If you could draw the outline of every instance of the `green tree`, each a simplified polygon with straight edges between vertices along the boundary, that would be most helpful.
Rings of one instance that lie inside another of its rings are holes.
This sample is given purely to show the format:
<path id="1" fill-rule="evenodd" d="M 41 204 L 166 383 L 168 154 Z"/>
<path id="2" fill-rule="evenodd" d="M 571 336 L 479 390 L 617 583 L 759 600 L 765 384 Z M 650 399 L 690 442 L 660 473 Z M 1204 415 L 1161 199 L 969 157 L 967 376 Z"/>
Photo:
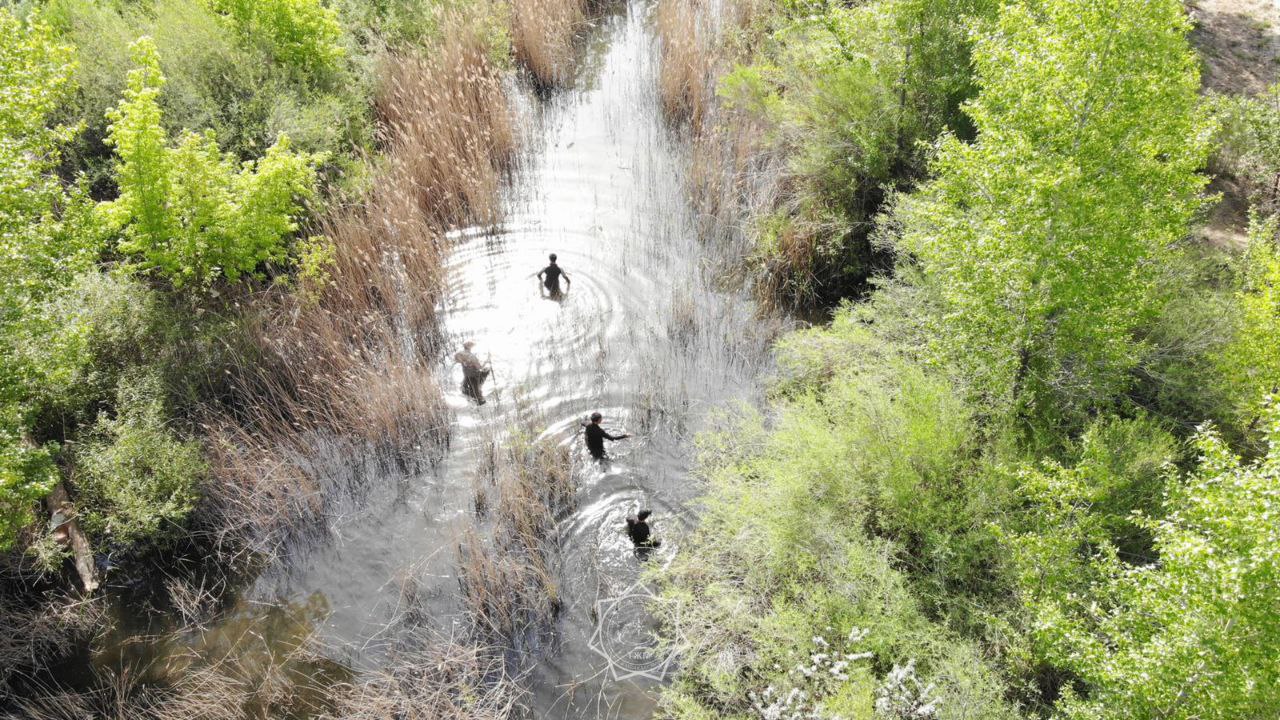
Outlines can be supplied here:
<path id="1" fill-rule="evenodd" d="M 1023 535 L 1015 541 L 1022 568 L 1022 594 L 1032 613 L 1037 639 L 1050 661 L 1076 674 L 1083 681 L 1084 693 L 1068 690 L 1057 706 L 1065 718 L 1084 720 L 1120 719 L 1207 720 L 1271 716 L 1280 701 L 1280 671 L 1273 655 L 1280 641 L 1280 536 L 1274 519 L 1280 514 L 1280 404 L 1271 401 L 1267 410 L 1269 452 L 1254 464 L 1242 463 L 1212 429 L 1202 428 L 1195 443 L 1200 453 L 1199 467 L 1184 480 L 1170 472 L 1166 486 L 1166 516 L 1158 521 L 1139 514 L 1133 518 L 1151 533 L 1159 562 L 1141 565 L 1127 563 L 1099 529 L 1098 516 L 1088 509 L 1094 494 L 1088 471 L 1057 469 L 1042 474 L 1034 485 L 1041 531 Z M 1045 569 L 1062 568 L 1068 555 L 1078 559 L 1077 570 L 1066 576 Z"/>
<path id="2" fill-rule="evenodd" d="M 145 37 L 132 47 L 137 67 L 130 72 L 124 99 L 111 115 L 108 140 L 117 153 L 118 199 L 99 206 L 108 225 L 122 230 L 121 251 L 141 257 L 142 268 L 155 270 L 178 287 L 192 282 L 206 284 L 220 277 L 233 281 L 258 269 L 263 263 L 284 261 L 302 201 L 314 194 L 316 156 L 291 152 L 289 139 L 282 135 L 260 160 L 239 165 L 220 151 L 212 133 L 185 133 L 172 148 L 168 143 L 157 98 L 164 83 L 154 45 Z"/>
<path id="3" fill-rule="evenodd" d="M 344 54 L 340 41 L 342 30 L 335 10 L 325 6 L 318 0 L 208 0 L 212 9 L 228 18 L 237 33 L 249 41 L 262 43 L 277 61 L 303 70 L 309 73 L 319 73 L 332 69 Z"/>
<path id="4" fill-rule="evenodd" d="M 47 26 L 22 22 L 5 8 L 0 8 L 0 279 L 0 402 L 0 550 L 10 547 L 17 532 L 31 521 L 33 504 L 47 493 L 58 477 L 48 448 L 37 447 L 31 440 L 29 409 L 24 403 L 26 386 L 47 369 L 24 362 L 14 354 L 15 339 L 29 331 L 29 310 L 89 255 L 86 248 L 75 243 L 78 233 L 69 233 L 58 212 L 70 202 L 51 173 L 58 161 L 58 146 L 72 135 L 73 128 L 49 125 L 47 119 L 69 90 L 73 68 L 70 49 L 55 43 Z"/>
<path id="5" fill-rule="evenodd" d="M 740 66 L 722 80 L 718 91 L 732 109 L 764 122 L 767 144 L 787 160 L 788 177 L 774 201 L 776 208 L 758 227 L 756 262 L 767 294 L 805 302 L 833 300 L 860 291 L 877 264 L 886 260 L 869 241 L 873 218 L 881 211 L 887 189 L 905 190 L 923 175 L 927 157 L 920 144 L 950 127 L 967 136 L 972 131 L 959 105 L 973 93 L 970 26 L 994 15 L 995 3 L 988 0 L 893 0 L 856 4 L 802 0 L 787 4 L 787 15 L 749 65 Z"/>
<path id="6" fill-rule="evenodd" d="M 1258 417 L 1262 409 L 1258 400 L 1266 394 L 1280 391 L 1280 258 L 1280 249 L 1276 244 L 1280 219 L 1274 216 L 1265 219 L 1255 215 L 1251 219 L 1248 250 L 1243 260 L 1243 285 L 1236 299 L 1238 313 L 1236 334 L 1232 341 L 1218 354 L 1217 363 L 1221 376 L 1220 380 L 1236 400 L 1236 406 L 1242 424 L 1248 424 Z"/>
<path id="7" fill-rule="evenodd" d="M 1157 268 L 1183 236 L 1200 206 L 1205 179 L 1197 173 L 1207 157 L 1210 124 L 1198 101 L 1198 69 L 1185 37 L 1189 24 L 1178 0 L 1035 0 L 1004 5 L 994 26 L 979 38 L 973 55 L 981 93 L 966 107 L 978 132 L 972 145 L 945 136 L 932 166 L 937 177 L 899 207 L 900 247 L 916 257 L 927 283 L 939 291 L 945 306 L 932 329 L 941 358 L 965 371 L 972 386 L 995 413 L 1023 412 L 1048 425 L 1065 420 L 1076 424 L 1085 410 L 1105 405 L 1127 386 L 1127 373 L 1142 357 L 1143 345 L 1135 333 L 1156 316 L 1162 305 Z"/>

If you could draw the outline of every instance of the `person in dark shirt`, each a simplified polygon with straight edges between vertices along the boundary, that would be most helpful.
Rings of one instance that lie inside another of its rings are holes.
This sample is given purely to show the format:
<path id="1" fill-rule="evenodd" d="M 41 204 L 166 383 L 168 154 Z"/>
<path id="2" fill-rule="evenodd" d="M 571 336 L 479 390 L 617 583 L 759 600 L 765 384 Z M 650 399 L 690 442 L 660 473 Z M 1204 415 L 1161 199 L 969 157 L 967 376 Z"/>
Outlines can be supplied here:
<path id="1" fill-rule="evenodd" d="M 581 423 L 585 429 L 585 442 L 590 453 L 594 459 L 599 460 L 605 458 L 604 440 L 615 441 L 628 438 L 628 433 L 616 436 L 611 435 L 600 426 L 602 416 L 598 411 L 591 415 L 589 423 Z"/>
<path id="2" fill-rule="evenodd" d="M 628 516 L 626 520 L 628 536 L 637 548 L 654 548 L 659 546 L 660 541 L 652 537 L 651 530 L 646 520 L 651 514 L 650 510 L 641 510 L 634 516 Z"/>
<path id="3" fill-rule="evenodd" d="M 550 263 L 547 267 L 537 273 L 538 277 L 552 298 L 557 298 L 561 296 L 562 292 L 559 284 L 559 280 L 562 276 L 565 280 L 567 290 L 571 285 L 571 279 L 557 264 L 557 256 L 553 252 L 549 257 Z"/>

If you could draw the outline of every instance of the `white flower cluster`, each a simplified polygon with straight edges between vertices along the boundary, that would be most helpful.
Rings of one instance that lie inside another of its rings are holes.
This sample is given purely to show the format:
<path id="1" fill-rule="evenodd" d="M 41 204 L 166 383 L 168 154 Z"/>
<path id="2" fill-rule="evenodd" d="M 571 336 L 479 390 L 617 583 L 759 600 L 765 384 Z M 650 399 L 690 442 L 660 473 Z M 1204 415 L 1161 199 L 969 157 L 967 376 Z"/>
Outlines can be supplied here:
<path id="1" fill-rule="evenodd" d="M 849 681 L 850 664 L 871 658 L 871 653 L 849 651 L 866 637 L 868 631 L 855 627 L 847 637 L 844 652 L 837 650 L 822 636 L 812 637 L 813 649 L 806 662 L 800 661 L 788 671 L 794 685 L 788 693 L 769 685 L 762 693 L 750 692 L 750 700 L 759 720 L 842 720 L 841 716 L 824 714 L 821 709 L 822 701 L 838 690 L 840 684 Z"/>
<path id="2" fill-rule="evenodd" d="M 937 717 L 940 701 L 933 697 L 935 685 L 922 683 L 916 674 L 914 658 L 904 666 L 895 665 L 884 683 L 876 692 L 875 708 L 878 716 L 887 720 L 928 720 Z"/>

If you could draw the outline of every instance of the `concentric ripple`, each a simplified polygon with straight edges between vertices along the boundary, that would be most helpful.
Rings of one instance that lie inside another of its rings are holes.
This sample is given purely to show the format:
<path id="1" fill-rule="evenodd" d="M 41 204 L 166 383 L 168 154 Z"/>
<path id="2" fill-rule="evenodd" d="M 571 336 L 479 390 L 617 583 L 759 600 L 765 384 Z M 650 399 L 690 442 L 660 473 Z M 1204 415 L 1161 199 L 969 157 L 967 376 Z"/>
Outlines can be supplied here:
<path id="1" fill-rule="evenodd" d="M 745 295 L 718 292 L 706 268 L 720 266 L 717 249 L 699 242 L 687 192 L 688 147 L 662 120 L 656 95 L 656 48 L 650 25 L 651 0 L 636 0 L 599 21 L 582 65 L 593 70 L 574 90 L 528 105 L 533 139 L 507 194 L 502 225 L 455 232 L 444 311 L 446 330 L 455 346 L 470 338 L 495 371 L 485 387 L 486 403 L 478 406 L 462 393 L 460 369 L 446 361 L 441 368 L 454 418 L 449 451 L 441 465 L 426 476 L 383 483 L 332 521 L 336 542 L 308 553 L 286 576 L 261 580 L 255 594 L 276 603 L 323 594 L 332 610 L 326 630 L 334 639 L 367 650 L 351 660 L 376 665 L 378 633 L 399 604 L 399 579 L 410 572 L 429 579 L 430 606 L 443 626 L 457 614 L 452 552 L 459 528 L 470 522 L 473 474 L 482 450 L 521 418 L 537 418 L 539 433 L 572 449 L 580 488 L 576 512 L 561 519 L 563 612 L 558 624 L 559 640 L 533 674 L 537 717 L 648 717 L 652 708 L 652 681 L 613 682 L 588 644 L 596 629 L 595 604 L 635 586 L 644 563 L 663 562 L 679 551 L 676 531 L 697 521 L 690 504 L 700 490 L 690 473 L 693 438 L 715 408 L 758 400 L 778 322 L 758 319 L 757 309 Z M 592 463 L 582 447 L 580 422 L 594 410 L 603 413 L 606 427 L 635 437 L 611 444 L 609 462 Z M 625 516 L 641 508 L 653 510 L 652 526 L 665 543 L 647 559 L 638 558 L 623 532 Z M 546 298 L 534 276 L 554 251 L 571 281 L 563 299 Z M 639 604 L 628 604 L 619 627 L 630 633 L 645 623 Z"/>

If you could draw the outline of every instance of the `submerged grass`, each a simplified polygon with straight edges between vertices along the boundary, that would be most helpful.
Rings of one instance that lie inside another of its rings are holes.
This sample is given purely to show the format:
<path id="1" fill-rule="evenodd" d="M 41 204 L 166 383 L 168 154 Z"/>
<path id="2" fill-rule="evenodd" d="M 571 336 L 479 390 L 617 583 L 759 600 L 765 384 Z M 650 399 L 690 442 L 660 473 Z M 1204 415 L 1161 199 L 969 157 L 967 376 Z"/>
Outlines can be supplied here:
<path id="1" fill-rule="evenodd" d="M 477 515 L 488 514 L 490 521 L 487 534 L 474 526 L 466 531 L 457 548 L 459 587 L 472 628 L 483 642 L 506 647 L 518 654 L 557 616 L 561 603 L 558 575 L 559 548 L 558 519 L 574 508 L 576 489 L 568 451 L 549 438 L 533 439 L 532 424 L 527 422 L 504 444 L 491 443 L 473 477 Z"/>
<path id="2" fill-rule="evenodd" d="M 245 718 L 304 717 L 320 720 L 504 720 L 521 716 L 525 694 L 515 678 L 507 673 L 504 651 L 413 625 L 393 628 L 397 639 L 381 669 L 356 676 L 327 657 L 334 650 L 321 645 L 311 624 L 298 626 L 295 637 L 284 646 L 245 642 L 256 630 L 249 624 L 228 645 L 194 617 L 191 622 L 149 642 L 187 648 L 150 666 L 133 666 L 103 674 L 92 690 L 76 691 L 54 686 L 40 687 L 15 701 L 16 718 L 27 720 L 64 720 L 93 717 L 103 720 L 241 720 Z"/>

